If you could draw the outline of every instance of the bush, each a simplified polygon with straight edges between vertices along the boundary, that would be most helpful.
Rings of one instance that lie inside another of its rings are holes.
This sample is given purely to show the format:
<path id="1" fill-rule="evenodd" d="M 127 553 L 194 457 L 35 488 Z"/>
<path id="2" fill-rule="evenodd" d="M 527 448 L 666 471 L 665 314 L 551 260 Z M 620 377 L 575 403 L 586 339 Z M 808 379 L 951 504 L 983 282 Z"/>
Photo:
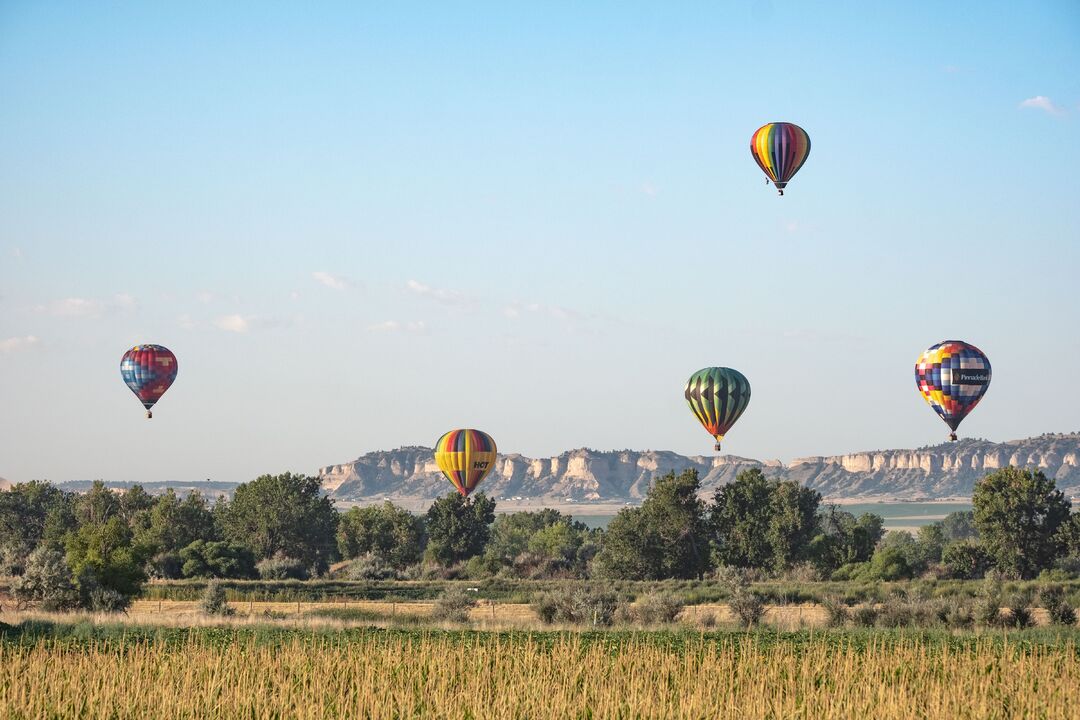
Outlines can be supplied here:
<path id="1" fill-rule="evenodd" d="M 454 588 L 446 591 L 436 600 L 432 613 L 433 619 L 442 621 L 457 622 L 467 622 L 471 611 L 477 603 L 475 594 L 459 588 Z"/>
<path id="2" fill-rule="evenodd" d="M 671 593 L 660 593 L 654 592 L 645 596 L 631 608 L 630 614 L 633 619 L 642 624 L 665 624 L 674 622 L 684 607 L 684 602 Z"/>
<path id="3" fill-rule="evenodd" d="M 391 566 L 374 554 L 369 553 L 358 557 L 348 565 L 345 574 L 349 580 L 377 580 L 396 579 L 398 575 Z"/>
<path id="4" fill-rule="evenodd" d="M 12 595 L 19 604 L 38 603 L 43 610 L 50 611 L 68 610 L 77 607 L 80 603 L 80 598 L 70 569 L 63 554 L 42 546 L 36 549 L 27 557 L 23 574 L 15 579 L 11 585 Z"/>
<path id="5" fill-rule="evenodd" d="M 263 560 L 256 564 L 256 569 L 260 578 L 264 580 L 282 580 L 286 579 L 305 580 L 309 578 L 308 570 L 301 561 L 279 554 Z"/>
<path id="6" fill-rule="evenodd" d="M 948 577 L 959 579 L 975 579 L 981 577 L 990 566 L 991 560 L 983 548 L 974 541 L 951 543 L 944 548 L 942 556 L 942 564 Z"/>
<path id="7" fill-rule="evenodd" d="M 212 581 L 208 583 L 200 601 L 200 608 L 202 612 L 209 615 L 226 616 L 232 615 L 235 611 L 227 603 L 225 589 L 220 582 Z"/>
<path id="8" fill-rule="evenodd" d="M 89 589 L 87 606 L 92 611 L 105 613 L 124 612 L 130 605 L 132 598 L 114 589 L 98 585 Z"/>
<path id="9" fill-rule="evenodd" d="M 837 597 L 827 597 L 822 600 L 822 606 L 826 613 L 826 626 L 832 628 L 843 627 L 849 618 L 850 614 L 849 608 Z"/>
<path id="10" fill-rule="evenodd" d="M 1034 619 L 1030 609 L 1032 601 L 1032 592 L 1029 590 L 1024 590 L 1016 593 L 1012 596 L 1007 606 L 1010 612 L 1007 621 L 1009 625 L 1018 629 L 1023 629 L 1028 628 L 1034 625 Z"/>
<path id="11" fill-rule="evenodd" d="M 164 552 L 154 556 L 148 564 L 148 573 L 151 577 L 163 579 L 178 579 L 182 577 L 183 562 L 180 557 L 179 553 Z"/>
<path id="12" fill-rule="evenodd" d="M 851 615 L 853 623 L 859 627 L 873 627 L 877 622 L 879 611 L 874 605 L 864 605 L 856 608 L 852 611 Z"/>
<path id="13" fill-rule="evenodd" d="M 745 588 L 739 588 L 732 596 L 729 601 L 729 607 L 742 627 L 748 628 L 757 624 L 765 612 L 765 604 L 760 595 Z"/>
<path id="14" fill-rule="evenodd" d="M 1057 584 L 1041 588 L 1039 595 L 1040 606 L 1047 611 L 1051 624 L 1058 625 L 1071 626 L 1076 624 L 1077 616 L 1075 609 L 1066 600 L 1063 588 Z"/>
<path id="15" fill-rule="evenodd" d="M 981 625 L 992 627 L 1002 625 L 1001 609 L 1002 603 L 1002 581 L 1000 573 L 993 572 L 988 574 L 983 583 L 983 587 L 975 604 L 974 615 L 977 622 Z"/>
<path id="16" fill-rule="evenodd" d="M 608 626 L 612 624 L 620 604 L 614 592 L 596 591 L 584 586 L 574 588 L 559 590 L 543 594 L 532 606 L 541 621 L 548 624 L 558 622 L 599 626 Z"/>

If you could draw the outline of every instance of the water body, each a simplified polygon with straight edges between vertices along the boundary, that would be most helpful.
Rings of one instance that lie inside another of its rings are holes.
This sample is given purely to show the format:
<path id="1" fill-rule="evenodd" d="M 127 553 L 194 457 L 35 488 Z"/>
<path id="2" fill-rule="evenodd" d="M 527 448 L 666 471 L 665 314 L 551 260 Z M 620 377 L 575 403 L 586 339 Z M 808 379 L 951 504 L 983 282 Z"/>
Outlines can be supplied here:
<path id="1" fill-rule="evenodd" d="M 862 503 L 841 505 L 840 509 L 858 516 L 865 513 L 872 513 L 883 517 L 885 521 L 884 525 L 887 530 L 913 529 L 939 521 L 948 513 L 971 510 L 973 506 L 969 503 L 914 502 L 896 502 L 894 503 Z M 605 528 L 614 515 L 596 515 L 582 514 L 573 516 L 575 520 L 582 522 L 591 528 Z"/>

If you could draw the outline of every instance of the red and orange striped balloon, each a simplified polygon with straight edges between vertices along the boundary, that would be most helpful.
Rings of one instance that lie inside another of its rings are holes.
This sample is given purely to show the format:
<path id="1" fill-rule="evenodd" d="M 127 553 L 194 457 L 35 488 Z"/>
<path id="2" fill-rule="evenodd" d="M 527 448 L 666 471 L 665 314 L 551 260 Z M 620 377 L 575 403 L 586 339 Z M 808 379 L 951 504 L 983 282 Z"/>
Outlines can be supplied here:
<path id="1" fill-rule="evenodd" d="M 778 122 L 764 125 L 753 134 L 750 145 L 751 152 L 758 165 L 776 187 L 782 197 L 786 185 L 804 164 L 809 154 L 811 145 L 808 134 L 800 127 L 792 123 Z"/>

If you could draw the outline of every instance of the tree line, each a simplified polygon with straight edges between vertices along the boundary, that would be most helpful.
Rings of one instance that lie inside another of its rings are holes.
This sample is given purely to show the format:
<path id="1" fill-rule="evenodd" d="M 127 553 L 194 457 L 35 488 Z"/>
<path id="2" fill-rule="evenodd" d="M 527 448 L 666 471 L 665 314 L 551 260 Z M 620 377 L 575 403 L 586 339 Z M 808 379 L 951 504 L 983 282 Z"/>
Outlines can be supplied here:
<path id="1" fill-rule="evenodd" d="M 593 529 L 554 509 L 495 515 L 496 502 L 480 493 L 467 500 L 454 493 L 437 499 L 423 516 L 389 503 L 337 512 L 315 477 L 291 474 L 265 475 L 237 487 L 233 497 L 211 503 L 196 491 L 182 498 L 170 490 L 154 498 L 138 485 L 120 493 L 97 482 L 85 494 L 68 493 L 44 482 L 21 483 L 0 494 L 0 575 L 13 577 L 10 588 L 16 600 L 54 609 L 122 610 L 150 578 L 304 579 L 326 575 L 334 562 L 343 577 L 361 580 L 428 577 L 595 578 L 646 580 L 704 578 L 719 569 L 732 567 L 809 579 L 896 580 L 920 576 L 978 578 L 992 568 L 1021 579 L 1045 572 L 1070 574 L 1080 569 L 1080 516 L 1041 471 L 1006 468 L 989 474 L 975 485 L 972 511 L 950 515 L 911 534 L 884 531 L 882 518 L 874 514 L 855 515 L 823 502 L 819 493 L 796 483 L 770 480 L 758 469 L 744 471 L 704 502 L 696 470 L 659 477 L 640 507 L 621 510 L 605 530 Z"/>

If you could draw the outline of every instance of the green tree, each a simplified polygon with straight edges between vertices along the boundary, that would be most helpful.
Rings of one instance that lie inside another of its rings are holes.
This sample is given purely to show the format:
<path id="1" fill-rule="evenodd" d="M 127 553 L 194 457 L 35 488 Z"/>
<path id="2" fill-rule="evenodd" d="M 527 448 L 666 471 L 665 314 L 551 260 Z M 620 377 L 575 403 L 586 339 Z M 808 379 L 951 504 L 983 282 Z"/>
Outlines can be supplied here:
<path id="1" fill-rule="evenodd" d="M 710 515 L 718 559 L 721 564 L 742 567 L 765 567 L 771 564 L 773 553 L 769 538 L 772 516 L 772 488 L 768 480 L 760 470 L 756 468 L 739 472 L 734 481 L 717 489 Z"/>
<path id="2" fill-rule="evenodd" d="M 986 570 L 991 566 L 992 560 L 978 543 L 969 540 L 947 544 L 942 555 L 942 562 L 949 577 L 957 579 L 974 579 L 982 577 Z"/>
<path id="3" fill-rule="evenodd" d="M 704 504 L 698 497 L 700 482 L 697 470 L 690 469 L 677 476 L 673 471 L 656 480 L 641 507 L 624 509 L 613 519 L 602 537 L 602 549 L 596 557 L 597 568 L 607 577 L 627 579 L 700 578 L 709 569 L 711 561 L 708 548 L 709 528 Z"/>
<path id="4" fill-rule="evenodd" d="M 225 539 L 250 548 L 258 559 L 266 559 L 280 553 L 299 560 L 319 574 L 324 572 L 335 555 L 338 515 L 329 498 L 322 494 L 318 478 L 286 473 L 279 475 L 265 475 L 237 487 L 231 502 L 221 506 L 217 511 Z"/>
<path id="5" fill-rule="evenodd" d="M 393 568 L 402 569 L 419 561 L 424 551 L 425 530 L 423 519 L 388 501 L 380 505 L 361 508 L 355 507 L 342 514 L 338 525 L 337 536 L 338 550 L 343 558 L 351 559 L 361 555 L 371 554 Z"/>
<path id="6" fill-rule="evenodd" d="M 62 550 L 64 536 L 75 527 L 75 494 L 61 491 L 47 482 L 32 481 L 13 485 L 9 490 L 0 492 L 0 551 L 9 556 L 8 563 L 21 568 L 32 551 L 41 544 L 55 550 Z"/>
<path id="7" fill-rule="evenodd" d="M 77 531 L 69 534 L 66 542 L 67 562 L 75 576 L 83 605 L 89 607 L 97 607 L 96 594 L 100 591 L 116 594 L 116 600 L 108 602 L 113 608 L 117 603 L 122 607 L 141 591 L 142 584 L 146 579 L 143 567 L 146 560 L 131 543 L 131 530 L 118 514 L 100 523 L 88 522 L 80 526 Z"/>
<path id="8" fill-rule="evenodd" d="M 119 513 L 123 520 L 136 532 L 146 528 L 149 523 L 149 513 L 155 502 L 154 498 L 146 492 L 142 485 L 136 484 L 119 495 Z"/>
<path id="9" fill-rule="evenodd" d="M 229 579 L 248 579 L 257 577 L 254 557 L 251 551 L 245 546 L 225 541 L 210 541 L 196 540 L 179 551 L 182 576 L 189 578 L 199 578 L 203 577 Z"/>
<path id="10" fill-rule="evenodd" d="M 818 492 L 792 481 L 774 483 L 771 488 L 770 513 L 767 536 L 771 552 L 773 570 L 782 571 L 807 558 L 810 544 L 818 529 L 817 512 L 822 498 Z"/>
<path id="11" fill-rule="evenodd" d="M 425 524 L 428 535 L 428 543 L 425 555 L 430 560 L 443 566 L 449 566 L 466 560 L 482 553 L 490 533 L 490 526 L 494 519 L 495 502 L 482 493 L 466 498 L 457 493 L 451 493 L 436 500 L 427 511 Z"/>
<path id="12" fill-rule="evenodd" d="M 951 542 L 978 538 L 978 533 L 975 526 L 973 511 L 956 511 L 946 515 L 941 524 L 945 540 Z"/>
<path id="13" fill-rule="evenodd" d="M 1065 549 L 1065 539 L 1061 530 L 1069 518 L 1070 504 L 1056 488 L 1053 480 L 1048 478 L 1040 471 L 1007 467 L 989 474 L 976 483 L 973 494 L 974 520 L 982 544 L 999 569 L 1022 578 L 1030 578 L 1053 563 Z"/>
<path id="14" fill-rule="evenodd" d="M 136 542 L 153 547 L 155 552 L 174 553 L 198 540 L 209 541 L 217 539 L 217 531 L 212 513 L 206 500 L 198 491 L 192 491 L 182 501 L 171 488 L 157 498 L 148 512 L 145 527 L 139 529 L 136 534 Z"/>
<path id="15" fill-rule="evenodd" d="M 88 525 L 100 526 L 105 524 L 108 520 L 121 514 L 121 504 L 119 495 L 106 487 L 103 481 L 95 480 L 88 491 L 77 498 L 75 510 L 77 524 L 81 527 Z"/>
<path id="16" fill-rule="evenodd" d="M 841 510 L 834 504 L 818 513 L 819 533 L 811 541 L 807 556 L 821 569 L 827 571 L 834 570 L 844 565 L 869 561 L 873 554 L 877 544 L 884 535 L 884 519 L 876 514 L 865 513 L 857 518 L 852 514 Z"/>

